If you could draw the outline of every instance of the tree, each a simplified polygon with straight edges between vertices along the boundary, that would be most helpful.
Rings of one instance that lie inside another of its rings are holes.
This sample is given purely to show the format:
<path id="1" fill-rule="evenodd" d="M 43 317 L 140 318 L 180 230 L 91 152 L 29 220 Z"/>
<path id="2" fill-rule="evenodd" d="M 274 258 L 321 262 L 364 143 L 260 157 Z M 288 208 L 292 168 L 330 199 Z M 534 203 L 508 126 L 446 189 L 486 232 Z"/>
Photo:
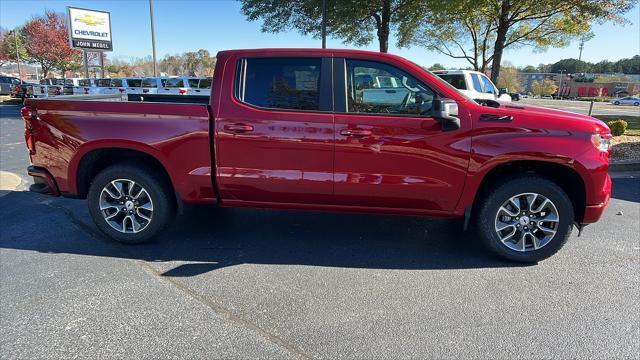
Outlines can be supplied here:
<path id="1" fill-rule="evenodd" d="M 45 15 L 40 17 L 36 17 L 28 21 L 24 27 L 25 45 L 28 55 L 33 61 L 39 63 L 42 69 L 42 76 L 47 77 L 48 73 L 53 69 L 64 71 L 68 70 L 73 67 L 73 62 L 77 62 L 80 55 L 80 51 L 71 48 L 69 44 L 66 17 L 62 14 L 51 11 L 46 11 Z"/>
<path id="2" fill-rule="evenodd" d="M 551 65 L 551 69 L 550 72 L 559 73 L 561 70 L 565 73 L 570 73 L 587 72 L 591 71 L 591 64 L 586 62 L 575 59 L 563 59 Z"/>
<path id="3" fill-rule="evenodd" d="M 537 67 L 530 65 L 528 65 L 521 69 L 520 68 L 520 72 L 527 73 L 535 73 L 539 71 Z"/>
<path id="4" fill-rule="evenodd" d="M 437 7 L 423 10 L 424 15 L 421 32 L 412 41 L 454 58 L 467 59 L 476 70 L 485 71 L 491 63 L 491 78 L 495 83 L 499 77 L 504 49 L 522 46 L 531 46 L 539 50 L 544 50 L 550 47 L 562 47 L 568 45 L 570 41 L 586 31 L 593 22 L 615 21 L 619 23 L 627 22 L 622 15 L 631 9 L 638 0 L 548 0 L 526 1 L 504 0 L 458 0 L 446 2 L 447 6 L 439 7 L 437 3 L 428 3 Z"/>
<path id="5" fill-rule="evenodd" d="M 432 71 L 441 70 L 446 70 L 446 68 L 442 65 L 439 63 L 435 63 L 428 69 Z"/>
<path id="6" fill-rule="evenodd" d="M 423 1 L 413 0 L 327 0 L 327 33 L 332 36 L 343 40 L 345 44 L 360 46 L 368 45 L 377 38 L 380 52 L 388 52 L 390 35 L 393 31 L 397 34 L 398 44 L 406 43 L 406 39 L 411 38 L 423 15 L 424 11 Z M 305 35 L 311 35 L 315 38 L 321 38 L 322 0 L 241 0 L 243 12 L 251 22 L 262 19 L 262 31 L 276 33 L 291 29 L 295 29 Z"/>
<path id="7" fill-rule="evenodd" d="M 558 87 L 554 81 L 550 79 L 546 79 L 541 81 L 536 80 L 532 81 L 531 86 L 532 93 L 537 96 L 546 95 L 551 95 L 557 92 Z"/>
<path id="8" fill-rule="evenodd" d="M 502 71 L 498 80 L 497 85 L 498 88 L 508 88 L 509 91 L 518 92 L 522 90 L 522 88 L 518 70 L 512 66 L 505 66 Z"/>
<path id="9" fill-rule="evenodd" d="M 22 34 L 17 30 L 19 29 L 15 29 L 4 33 L 0 36 L 0 57 L 2 57 L 7 61 L 15 62 L 19 59 L 22 63 L 28 60 L 28 55 L 26 49 L 24 45 L 24 39 Z"/>

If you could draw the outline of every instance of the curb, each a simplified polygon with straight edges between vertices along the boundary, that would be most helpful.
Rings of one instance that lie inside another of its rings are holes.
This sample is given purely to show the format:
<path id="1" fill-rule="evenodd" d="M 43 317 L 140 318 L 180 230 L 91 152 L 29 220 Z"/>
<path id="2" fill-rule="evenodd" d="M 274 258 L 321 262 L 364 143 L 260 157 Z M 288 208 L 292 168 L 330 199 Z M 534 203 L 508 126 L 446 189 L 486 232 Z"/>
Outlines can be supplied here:
<path id="1" fill-rule="evenodd" d="M 12 191 L 24 190 L 24 182 L 21 177 L 17 175 L 10 172 L 4 171 L 0 171 L 0 197 Z"/>
<path id="2" fill-rule="evenodd" d="M 621 172 L 636 171 L 640 171 L 640 160 L 619 160 L 617 161 L 611 161 L 609 165 L 609 172 Z"/>

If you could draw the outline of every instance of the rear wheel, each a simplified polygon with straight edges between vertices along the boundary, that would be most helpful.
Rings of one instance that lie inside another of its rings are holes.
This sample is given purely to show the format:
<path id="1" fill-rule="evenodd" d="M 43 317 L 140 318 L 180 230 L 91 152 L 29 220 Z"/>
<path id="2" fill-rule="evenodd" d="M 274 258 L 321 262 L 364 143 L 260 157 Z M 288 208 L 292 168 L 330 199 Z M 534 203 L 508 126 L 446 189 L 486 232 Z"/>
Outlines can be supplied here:
<path id="1" fill-rule="evenodd" d="M 639 106 L 640 104 L 640 102 L 634 102 L 634 106 Z"/>
<path id="2" fill-rule="evenodd" d="M 536 262 L 547 258 L 556 253 L 566 242 L 570 236 L 574 219 L 574 213 L 572 203 L 564 191 L 556 184 L 543 178 L 531 176 L 513 179 L 498 185 L 483 199 L 477 214 L 476 225 L 483 243 L 491 252 L 504 259 L 520 262 Z"/>
<path id="3" fill-rule="evenodd" d="M 113 165 L 100 172 L 95 178 L 90 187 L 87 197 L 90 213 L 97 227 L 108 236 L 120 242 L 127 243 L 140 243 L 151 240 L 157 234 L 173 219 L 174 211 L 173 192 L 168 184 L 151 169 L 141 168 L 128 165 Z"/>
<path id="4" fill-rule="evenodd" d="M 614 104 L 615 105 L 620 105 L 620 102 L 619 101 L 615 101 Z"/>

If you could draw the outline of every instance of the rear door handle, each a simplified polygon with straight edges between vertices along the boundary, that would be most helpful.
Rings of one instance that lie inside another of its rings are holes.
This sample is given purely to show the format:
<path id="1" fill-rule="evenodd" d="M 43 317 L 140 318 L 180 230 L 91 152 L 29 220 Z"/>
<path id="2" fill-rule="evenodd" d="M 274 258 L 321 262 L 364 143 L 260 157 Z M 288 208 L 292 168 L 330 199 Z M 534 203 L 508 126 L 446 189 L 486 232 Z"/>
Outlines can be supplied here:
<path id="1" fill-rule="evenodd" d="M 367 136 L 371 136 L 373 131 L 361 129 L 345 129 L 340 131 L 340 134 L 346 136 L 362 137 Z"/>
<path id="2" fill-rule="evenodd" d="M 250 125 L 242 124 L 226 124 L 228 125 L 224 125 L 224 129 L 232 132 L 239 133 L 243 133 L 250 132 L 254 130 L 254 127 Z"/>

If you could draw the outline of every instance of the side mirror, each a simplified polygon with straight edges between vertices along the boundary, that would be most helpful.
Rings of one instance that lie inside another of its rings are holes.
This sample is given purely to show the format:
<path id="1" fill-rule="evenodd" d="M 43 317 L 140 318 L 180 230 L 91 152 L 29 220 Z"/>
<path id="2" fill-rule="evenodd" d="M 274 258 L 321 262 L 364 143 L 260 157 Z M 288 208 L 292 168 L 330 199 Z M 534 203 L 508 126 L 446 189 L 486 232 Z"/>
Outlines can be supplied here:
<path id="1" fill-rule="evenodd" d="M 457 103 L 453 100 L 449 99 L 434 99 L 432 102 L 432 116 L 442 124 L 442 131 L 448 131 L 455 130 L 460 128 L 460 120 L 458 117 L 458 107 Z"/>

